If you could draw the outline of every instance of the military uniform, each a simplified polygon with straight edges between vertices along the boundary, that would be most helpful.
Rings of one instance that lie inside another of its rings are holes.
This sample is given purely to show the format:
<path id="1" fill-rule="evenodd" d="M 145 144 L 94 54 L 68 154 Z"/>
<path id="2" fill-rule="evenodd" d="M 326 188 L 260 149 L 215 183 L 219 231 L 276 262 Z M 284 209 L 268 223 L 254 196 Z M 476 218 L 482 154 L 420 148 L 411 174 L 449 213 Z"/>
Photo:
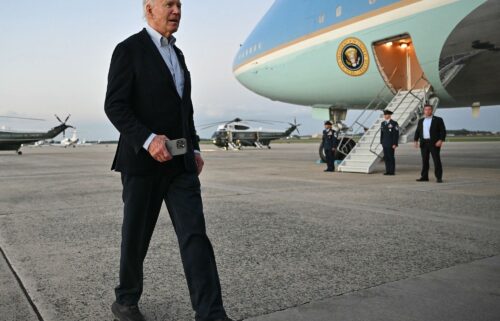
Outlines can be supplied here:
<path id="1" fill-rule="evenodd" d="M 387 120 L 384 120 L 381 125 L 381 129 L 380 142 L 383 146 L 384 158 L 386 169 L 386 175 L 395 175 L 395 150 L 392 146 L 398 146 L 399 136 L 399 126 L 397 122 L 391 119 Z"/>
<path id="2" fill-rule="evenodd" d="M 335 131 L 331 128 L 323 130 L 323 139 L 322 137 L 323 146 L 326 158 L 327 166 L 326 172 L 327 171 L 334 171 L 335 152 L 332 150 L 337 148 L 339 143 L 338 138 L 337 132 Z"/>

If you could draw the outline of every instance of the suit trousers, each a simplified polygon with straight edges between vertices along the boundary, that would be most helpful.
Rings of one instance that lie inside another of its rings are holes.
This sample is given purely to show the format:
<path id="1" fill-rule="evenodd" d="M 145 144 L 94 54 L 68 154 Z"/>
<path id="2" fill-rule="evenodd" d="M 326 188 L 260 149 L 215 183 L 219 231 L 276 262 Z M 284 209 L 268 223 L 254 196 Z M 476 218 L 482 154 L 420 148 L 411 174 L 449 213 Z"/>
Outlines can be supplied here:
<path id="1" fill-rule="evenodd" d="M 116 299 L 118 303 L 125 305 L 134 305 L 138 303 L 143 290 L 143 264 L 158 217 L 163 202 L 165 202 L 179 243 L 181 258 L 187 282 L 192 305 L 197 321 L 208 321 L 226 316 L 223 306 L 220 283 L 213 249 L 210 241 L 207 237 L 201 197 L 200 182 L 196 173 L 178 172 L 173 174 L 149 176 L 133 175 L 122 173 L 124 212 L 122 232 L 119 284 L 115 289 Z"/>
<path id="2" fill-rule="evenodd" d="M 384 159 L 386 171 L 386 173 L 393 174 L 395 173 L 395 149 L 391 147 L 393 146 L 391 145 L 387 146 L 383 145 Z"/>
<path id="3" fill-rule="evenodd" d="M 436 146 L 432 144 L 430 140 L 423 140 L 420 147 L 421 149 L 422 162 L 423 162 L 421 174 L 421 178 L 428 178 L 428 173 L 430 166 L 429 162 L 430 160 L 430 154 L 433 160 L 435 171 L 435 177 L 438 179 L 442 179 L 443 172 L 441 160 L 440 156 L 440 152 L 441 148 Z"/>
<path id="4" fill-rule="evenodd" d="M 332 171 L 334 171 L 335 167 L 335 163 L 334 165 L 335 159 L 335 153 L 332 149 L 326 148 L 324 150 L 326 158 L 327 168 L 327 170 Z"/>

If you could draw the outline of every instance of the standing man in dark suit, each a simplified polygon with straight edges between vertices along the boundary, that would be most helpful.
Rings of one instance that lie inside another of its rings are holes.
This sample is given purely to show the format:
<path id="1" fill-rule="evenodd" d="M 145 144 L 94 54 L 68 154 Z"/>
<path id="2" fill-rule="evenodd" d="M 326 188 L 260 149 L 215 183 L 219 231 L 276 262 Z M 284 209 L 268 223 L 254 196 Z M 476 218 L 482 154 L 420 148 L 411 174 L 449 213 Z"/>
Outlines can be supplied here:
<path id="1" fill-rule="evenodd" d="M 338 140 L 336 131 L 333 130 L 331 121 L 325 121 L 324 126 L 322 141 L 323 141 L 323 147 L 326 158 L 327 168 L 324 172 L 333 172 L 334 170 L 335 153 L 338 146 Z"/>
<path id="2" fill-rule="evenodd" d="M 428 104 L 424 106 L 424 118 L 420 119 L 415 133 L 414 140 L 416 148 L 420 147 L 423 165 L 422 167 L 421 176 L 417 181 L 422 182 L 429 181 L 428 173 L 429 169 L 429 156 L 432 155 L 435 171 L 435 175 L 438 183 L 442 183 L 443 170 L 440 155 L 440 150 L 446 138 L 446 130 L 444 122 L 442 118 L 433 115 L 433 106 Z"/>
<path id="3" fill-rule="evenodd" d="M 182 52 L 176 47 L 173 35 L 178 29 L 181 18 L 181 4 L 179 0 L 143 0 L 145 16 L 148 24 L 146 28 L 117 45 L 112 57 L 109 73 L 105 105 L 105 113 L 120 133 L 120 137 L 112 169 L 121 172 L 123 191 L 124 212 L 122 232 L 119 284 L 115 289 L 116 300 L 112 305 L 112 312 L 119 321 L 143 321 L 144 317 L 137 306 L 143 290 L 143 264 L 161 207 L 165 202 L 178 239 L 182 261 L 196 321 L 217 321 L 230 320 L 224 310 L 218 273 L 212 246 L 206 234 L 199 179 L 204 163 L 199 151 L 199 140 L 195 130 L 191 97 L 191 79 Z M 188 151 L 183 155 L 173 157 L 165 145 L 166 141 L 185 137 Z"/>

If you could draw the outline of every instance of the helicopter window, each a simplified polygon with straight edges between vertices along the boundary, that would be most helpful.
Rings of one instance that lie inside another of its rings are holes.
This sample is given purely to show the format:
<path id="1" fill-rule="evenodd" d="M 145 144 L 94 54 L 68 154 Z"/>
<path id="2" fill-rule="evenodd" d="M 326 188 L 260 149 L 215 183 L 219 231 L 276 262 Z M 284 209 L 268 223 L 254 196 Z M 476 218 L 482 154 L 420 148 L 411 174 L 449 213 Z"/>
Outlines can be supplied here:
<path id="1" fill-rule="evenodd" d="M 237 130 L 248 130 L 249 128 L 248 126 L 240 125 L 236 125 L 233 127 Z"/>

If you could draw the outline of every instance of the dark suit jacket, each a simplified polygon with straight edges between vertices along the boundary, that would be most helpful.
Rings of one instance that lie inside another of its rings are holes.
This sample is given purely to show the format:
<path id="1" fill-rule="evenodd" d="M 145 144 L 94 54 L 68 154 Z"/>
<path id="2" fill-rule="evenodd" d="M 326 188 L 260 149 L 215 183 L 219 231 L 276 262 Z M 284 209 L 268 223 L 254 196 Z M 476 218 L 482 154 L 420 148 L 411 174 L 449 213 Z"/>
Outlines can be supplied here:
<path id="1" fill-rule="evenodd" d="M 446 130 L 444 122 L 442 118 L 433 115 L 430 130 L 430 139 L 432 144 L 435 144 L 439 140 L 445 141 L 446 137 Z M 419 141 L 422 146 L 423 134 L 423 124 L 424 118 L 419 120 L 417 128 L 415 132 L 414 141 Z"/>
<path id="2" fill-rule="evenodd" d="M 182 52 L 175 48 L 180 63 L 184 71 L 185 80 L 183 98 L 179 96 L 172 76 L 160 53 L 145 29 L 117 45 L 113 54 L 109 71 L 108 82 L 105 104 L 105 112 L 110 120 L 120 133 L 119 141 L 112 167 L 113 170 L 131 174 L 157 174 L 182 169 L 191 172 L 197 171 L 194 159 L 194 149 L 199 150 L 199 139 L 196 133 L 193 118 L 193 107 L 191 99 L 191 79 Z M 183 156 L 176 156 L 173 160 L 163 163 L 159 163 L 142 147 L 151 133 L 166 135 L 170 139 L 187 138 L 188 152 Z"/>

